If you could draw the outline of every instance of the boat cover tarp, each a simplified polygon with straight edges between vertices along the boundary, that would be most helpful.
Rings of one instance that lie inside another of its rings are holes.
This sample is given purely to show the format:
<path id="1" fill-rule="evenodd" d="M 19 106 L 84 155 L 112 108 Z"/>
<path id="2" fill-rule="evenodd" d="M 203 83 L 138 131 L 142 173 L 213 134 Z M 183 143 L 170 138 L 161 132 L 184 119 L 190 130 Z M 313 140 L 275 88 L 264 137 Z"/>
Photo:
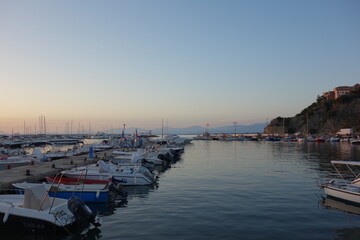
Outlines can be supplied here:
<path id="1" fill-rule="evenodd" d="M 42 184 L 38 184 L 40 185 L 35 185 L 25 189 L 24 199 L 24 203 L 23 207 L 26 208 L 34 209 L 38 210 L 42 210 L 50 208 L 51 204 L 50 198 L 49 197 L 47 193 L 46 187 Z M 45 195 L 46 197 L 44 201 L 44 199 Z"/>
<path id="2" fill-rule="evenodd" d="M 99 163 L 100 171 L 101 172 L 106 172 L 106 173 L 110 172 L 110 168 L 108 164 L 101 160 L 97 163 Z"/>
<path id="3" fill-rule="evenodd" d="M 342 164 L 349 165 L 360 166 L 360 161 L 336 161 L 334 160 L 330 162 L 333 164 Z"/>

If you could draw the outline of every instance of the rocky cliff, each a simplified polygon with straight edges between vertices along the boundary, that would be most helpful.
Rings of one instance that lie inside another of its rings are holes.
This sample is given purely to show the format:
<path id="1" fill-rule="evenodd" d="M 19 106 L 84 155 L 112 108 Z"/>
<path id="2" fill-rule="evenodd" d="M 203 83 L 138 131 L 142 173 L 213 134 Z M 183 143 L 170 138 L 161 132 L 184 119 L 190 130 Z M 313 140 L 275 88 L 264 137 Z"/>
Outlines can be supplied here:
<path id="1" fill-rule="evenodd" d="M 303 134 L 315 134 L 329 136 L 334 135 L 342 128 L 353 128 L 354 132 L 360 133 L 360 90 L 356 90 L 335 100 L 327 100 L 322 97 L 318 97 L 317 101 L 312 104 L 293 117 L 288 118 L 278 117 L 274 119 L 265 127 L 264 132 L 272 134 L 281 134 L 285 133 L 292 134 L 299 132 Z"/>

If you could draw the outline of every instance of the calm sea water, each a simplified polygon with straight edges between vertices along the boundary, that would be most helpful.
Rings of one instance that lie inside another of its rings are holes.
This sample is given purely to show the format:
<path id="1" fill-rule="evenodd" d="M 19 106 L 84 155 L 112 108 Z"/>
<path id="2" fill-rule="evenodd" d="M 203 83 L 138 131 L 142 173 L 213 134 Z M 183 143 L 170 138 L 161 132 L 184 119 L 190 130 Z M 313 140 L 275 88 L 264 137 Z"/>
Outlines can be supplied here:
<path id="1" fill-rule="evenodd" d="M 333 176 L 334 172 L 329 160 L 360 160 L 360 146 L 353 146 L 347 143 L 302 143 L 194 141 L 186 147 L 181 159 L 169 169 L 161 173 L 158 186 L 150 187 L 128 188 L 129 196 L 126 202 L 119 202 L 111 206 L 92 206 L 102 216 L 103 224 L 99 229 L 91 229 L 80 235 L 67 237 L 66 239 L 211 239 L 351 239 L 360 239 L 360 214 L 360 208 L 325 198 L 322 190 L 317 187 L 317 181 Z"/>

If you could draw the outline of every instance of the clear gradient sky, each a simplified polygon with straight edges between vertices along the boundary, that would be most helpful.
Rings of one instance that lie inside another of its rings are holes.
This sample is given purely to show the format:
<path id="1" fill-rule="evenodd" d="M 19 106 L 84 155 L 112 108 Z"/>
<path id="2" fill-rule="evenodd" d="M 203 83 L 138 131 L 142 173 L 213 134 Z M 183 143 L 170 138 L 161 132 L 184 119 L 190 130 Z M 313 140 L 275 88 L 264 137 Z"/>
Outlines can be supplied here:
<path id="1" fill-rule="evenodd" d="M 212 127 L 230 125 L 236 120 L 240 125 L 264 122 L 278 116 L 291 117 L 315 101 L 317 96 L 340 85 L 353 85 L 360 82 L 360 1 L 356 0 L 268 0 L 189 0 L 69 1 L 38 1 L 0 0 L 0 130 L 8 132 L 15 131 L 23 133 L 24 121 L 35 128 L 40 115 L 46 116 L 49 131 L 64 131 L 67 122 L 72 120 L 75 126 L 91 124 L 92 130 L 122 127 L 123 122 L 128 126 L 148 129 L 161 127 L 161 122 L 164 118 L 170 127 L 204 126 L 207 122 Z"/>

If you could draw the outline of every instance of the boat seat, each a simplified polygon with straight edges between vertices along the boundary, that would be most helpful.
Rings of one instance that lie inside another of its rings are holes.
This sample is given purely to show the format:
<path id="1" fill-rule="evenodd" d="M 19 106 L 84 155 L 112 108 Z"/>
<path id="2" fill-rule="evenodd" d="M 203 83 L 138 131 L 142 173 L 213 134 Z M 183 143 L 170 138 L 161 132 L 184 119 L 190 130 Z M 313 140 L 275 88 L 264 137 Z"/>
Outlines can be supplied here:
<path id="1" fill-rule="evenodd" d="M 50 208 L 51 204 L 51 203 L 50 199 L 47 193 L 46 187 L 44 185 L 40 184 L 41 185 L 35 185 L 25 189 L 24 198 L 24 202 L 23 207 L 38 210 L 42 210 Z M 44 201 L 44 199 L 45 195 L 46 197 Z"/>

